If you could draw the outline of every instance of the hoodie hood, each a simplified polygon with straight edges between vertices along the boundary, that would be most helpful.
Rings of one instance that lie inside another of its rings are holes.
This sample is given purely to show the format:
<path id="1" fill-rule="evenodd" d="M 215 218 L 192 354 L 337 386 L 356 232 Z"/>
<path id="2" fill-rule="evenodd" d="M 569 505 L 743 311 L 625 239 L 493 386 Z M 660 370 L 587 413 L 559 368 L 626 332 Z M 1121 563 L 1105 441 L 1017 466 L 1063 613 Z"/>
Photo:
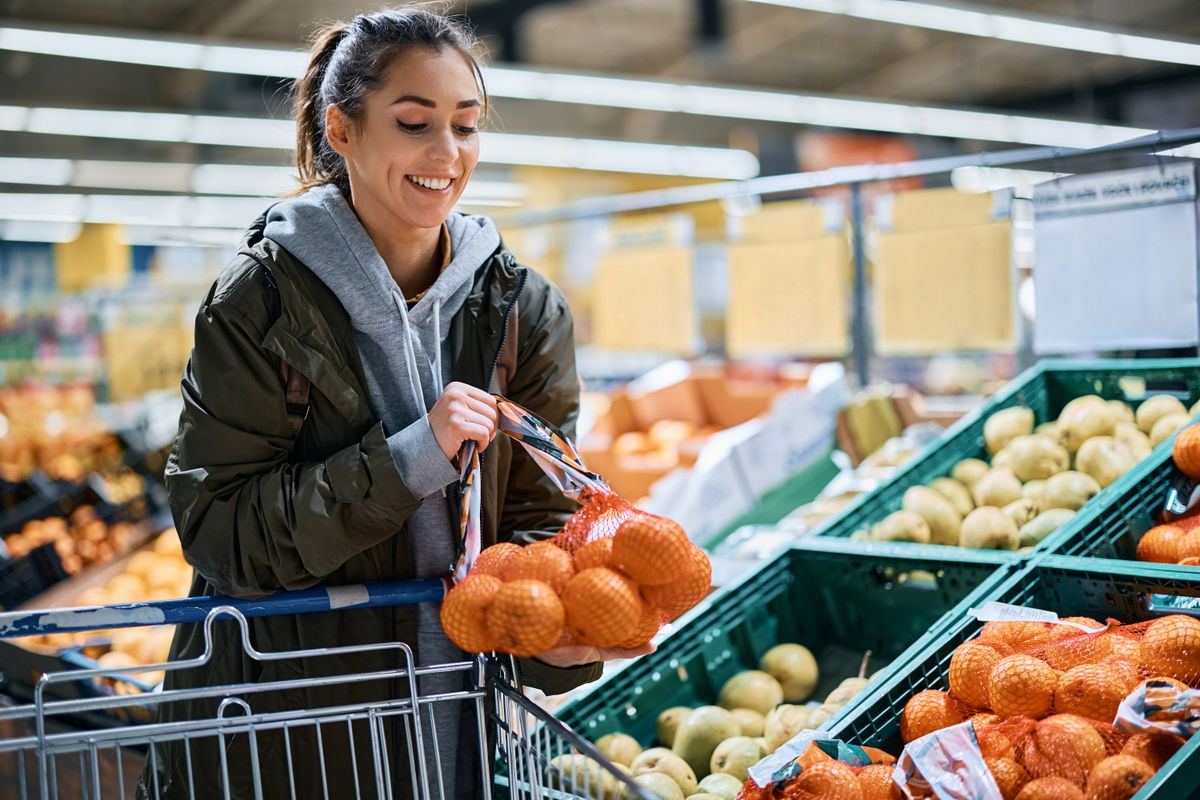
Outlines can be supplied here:
<path id="1" fill-rule="evenodd" d="M 264 233 L 303 263 L 337 296 L 350 318 L 366 376 L 372 409 L 390 432 L 401 429 L 424 415 L 441 393 L 448 376 L 443 365 L 443 350 L 452 320 L 468 296 L 475 272 L 493 256 L 500 244 L 499 233 L 489 218 L 452 213 L 447 220 L 451 243 L 452 261 L 411 310 L 358 217 L 335 185 L 318 186 L 293 199 L 276 204 L 268 212 Z"/>

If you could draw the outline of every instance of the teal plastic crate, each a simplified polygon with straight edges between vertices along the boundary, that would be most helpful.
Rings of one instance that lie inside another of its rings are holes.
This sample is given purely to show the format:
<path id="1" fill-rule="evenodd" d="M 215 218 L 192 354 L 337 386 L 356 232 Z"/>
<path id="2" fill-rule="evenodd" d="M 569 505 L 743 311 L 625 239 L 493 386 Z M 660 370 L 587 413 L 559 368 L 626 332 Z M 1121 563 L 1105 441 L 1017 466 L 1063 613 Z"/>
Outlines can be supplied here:
<path id="1" fill-rule="evenodd" d="M 669 707 L 714 704 L 722 685 L 739 671 L 757 668 L 760 656 L 777 643 L 798 642 L 812 649 L 821 670 L 821 680 L 812 698 L 820 702 L 845 678 L 858 673 L 863 650 L 872 650 L 869 673 L 891 662 L 882 674 L 905 663 L 908 649 L 936 628 L 941 617 L 998 570 L 1010 568 L 998 554 L 973 551 L 950 562 L 919 546 L 899 556 L 887 547 L 871 553 L 840 540 L 807 540 L 803 545 L 789 550 L 711 596 L 676 623 L 676 629 L 659 642 L 656 652 L 638 659 L 601 679 L 555 712 L 558 718 L 592 741 L 608 733 L 621 732 L 634 736 L 645 747 L 655 743 L 657 716 Z"/>
<path id="2" fill-rule="evenodd" d="M 881 486 L 857 499 L 843 512 L 817 530 L 816 535 L 828 537 L 847 537 L 878 522 L 901 507 L 906 489 L 949 475 L 955 463 L 967 458 L 987 458 L 983 431 L 985 420 L 997 411 L 1023 405 L 1034 411 L 1036 424 L 1054 420 L 1070 400 L 1088 394 L 1097 394 L 1107 399 L 1121 399 L 1135 406 L 1146 397 L 1161 393 L 1174 394 L 1189 404 L 1200 398 L 1200 359 L 1149 360 L 1045 361 L 1018 376 L 985 404 L 957 422 Z M 1086 505 L 1076 516 L 1091 515 L 1094 504 L 1104 502 L 1114 487 L 1109 487 Z M 955 547 L 943 547 L 949 559 L 965 550 Z M 1006 552 L 1007 557 L 1014 561 L 1024 560 L 1024 554 Z M 1038 550 L 1046 549 L 1045 541 Z"/>
<path id="3" fill-rule="evenodd" d="M 913 694 L 926 689 L 948 690 L 948 672 L 951 655 L 958 645 L 977 636 L 984 624 L 968 615 L 967 610 L 989 600 L 1053 611 L 1062 616 L 1112 617 L 1125 622 L 1138 622 L 1181 611 L 1171 603 L 1188 604 L 1190 598 L 1200 598 L 1200 572 L 1172 566 L 1044 555 L 1020 569 L 996 575 L 965 599 L 928 638 L 928 646 L 905 667 L 892 670 L 869 688 L 867 696 L 831 726 L 833 736 L 865 746 L 880 747 L 897 756 L 903 748 L 899 735 L 899 718 L 904 705 Z M 1138 800 L 1152 796 L 1161 800 L 1182 800 L 1194 797 L 1195 787 L 1200 786 L 1200 735 L 1179 751 L 1136 796 Z"/>

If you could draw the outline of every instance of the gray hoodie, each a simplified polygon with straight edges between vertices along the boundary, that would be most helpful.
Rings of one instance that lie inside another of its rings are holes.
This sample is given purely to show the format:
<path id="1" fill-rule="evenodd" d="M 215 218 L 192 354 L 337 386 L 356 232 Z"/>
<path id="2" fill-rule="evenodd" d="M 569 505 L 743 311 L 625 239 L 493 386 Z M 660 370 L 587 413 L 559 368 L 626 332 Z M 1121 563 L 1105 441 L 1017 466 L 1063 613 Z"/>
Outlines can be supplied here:
<path id="1" fill-rule="evenodd" d="M 489 218 L 452 213 L 447 220 L 451 242 L 452 261 L 411 311 L 370 237 L 338 188 L 327 184 L 270 208 L 264 233 L 307 266 L 336 296 L 348 313 L 363 366 L 371 409 L 384 424 L 392 456 L 407 486 L 426 499 L 408 521 L 408 536 L 418 577 L 444 576 L 449 571 L 459 533 L 452 520 L 445 488 L 458 479 L 458 470 L 446 459 L 429 426 L 427 415 L 451 377 L 444 352 L 451 322 L 469 293 L 475 271 L 493 255 L 500 243 L 499 233 Z M 463 654 L 444 637 L 434 603 L 419 607 L 417 649 L 423 665 L 463 659 Z M 438 718 L 438 736 L 441 741 L 457 742 L 457 728 L 451 714 Z M 421 690 L 447 691 L 462 687 L 429 687 Z"/>

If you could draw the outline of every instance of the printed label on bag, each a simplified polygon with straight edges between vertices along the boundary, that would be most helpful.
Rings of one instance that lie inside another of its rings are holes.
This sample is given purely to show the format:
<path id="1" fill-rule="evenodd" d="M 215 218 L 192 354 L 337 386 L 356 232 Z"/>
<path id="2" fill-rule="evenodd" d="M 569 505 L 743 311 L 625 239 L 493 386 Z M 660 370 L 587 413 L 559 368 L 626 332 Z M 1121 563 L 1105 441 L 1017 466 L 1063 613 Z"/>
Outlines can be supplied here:
<path id="1" fill-rule="evenodd" d="M 326 591 L 329 601 L 330 610 L 335 610 L 367 603 L 370 599 L 369 592 L 366 587 L 360 584 L 356 585 L 336 587 L 328 587 Z"/>
<path id="2" fill-rule="evenodd" d="M 1063 625 L 1076 628 L 1086 633 L 1094 633 L 1107 630 L 1107 626 L 1094 628 L 1078 622 L 1060 619 L 1055 612 L 1003 603 L 996 601 L 987 601 L 978 607 L 969 609 L 968 614 L 976 619 L 986 622 L 1037 622 Z"/>

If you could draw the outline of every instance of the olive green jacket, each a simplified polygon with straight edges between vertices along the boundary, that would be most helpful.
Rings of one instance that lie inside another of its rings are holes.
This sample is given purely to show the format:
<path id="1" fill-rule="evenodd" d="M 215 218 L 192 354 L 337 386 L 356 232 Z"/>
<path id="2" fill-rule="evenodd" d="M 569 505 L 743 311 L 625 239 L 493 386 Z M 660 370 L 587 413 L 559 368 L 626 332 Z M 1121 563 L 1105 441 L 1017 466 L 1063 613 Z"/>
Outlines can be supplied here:
<path id="1" fill-rule="evenodd" d="M 165 476 L 170 503 L 187 560 L 195 567 L 192 596 L 220 594 L 257 599 L 278 591 L 414 577 L 404 523 L 422 502 L 405 484 L 391 457 L 383 424 L 373 417 L 348 315 L 336 298 L 309 269 L 264 235 L 260 217 L 206 297 L 197 315 L 194 347 L 182 383 L 184 408 Z M 579 401 L 571 314 L 560 293 L 538 273 L 522 267 L 502 245 L 476 272 L 470 295 L 452 322 L 449 345 L 455 380 L 507 396 L 573 436 Z M 498 436 L 482 456 L 481 509 L 483 547 L 502 540 L 523 543 L 553 535 L 572 512 L 575 504 L 560 494 L 531 458 L 505 436 Z M 250 619 L 250 642 L 262 652 L 402 641 L 416 649 L 415 607 L 394 607 Z M 396 656 L 390 652 L 261 662 L 246 656 L 232 621 L 214 625 L 213 659 L 204 667 L 170 674 L 166 689 L 310 678 L 396 668 Z M 403 688 L 366 682 L 334 689 L 299 689 L 247 698 L 255 712 L 380 701 Z M 523 663 L 524 682 L 554 695 L 600 677 L 599 664 L 561 670 L 531 659 Z M 307 417 L 293 440 L 280 363 L 288 364 L 312 382 Z M 158 747 L 160 793 L 179 797 L 161 785 L 185 781 L 182 747 Z M 203 626 L 187 625 L 177 630 L 171 660 L 195 658 L 205 650 Z M 215 702 L 160 703 L 159 720 L 168 721 L 214 714 Z M 192 746 L 192 773 L 210 781 L 219 770 Z M 260 763 L 282 764 L 282 753 L 260 753 Z M 457 514 L 456 490 L 447 490 L 448 513 Z M 281 747 L 278 735 L 258 748 Z M 321 784 L 309 773 L 307 787 Z"/>

